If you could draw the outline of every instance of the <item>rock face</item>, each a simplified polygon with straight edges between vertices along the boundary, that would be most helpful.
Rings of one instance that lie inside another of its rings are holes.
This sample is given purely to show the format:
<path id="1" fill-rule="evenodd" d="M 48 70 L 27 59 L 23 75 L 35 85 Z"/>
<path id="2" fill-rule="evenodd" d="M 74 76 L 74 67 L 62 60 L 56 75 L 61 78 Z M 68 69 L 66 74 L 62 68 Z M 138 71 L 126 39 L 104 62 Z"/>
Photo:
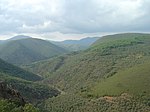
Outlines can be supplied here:
<path id="1" fill-rule="evenodd" d="M 26 102 L 25 101 L 24 99 L 19 92 L 11 87 L 11 85 L 9 85 L 5 82 L 4 81 L 0 81 L 0 98 L 3 99 L 7 99 L 11 101 L 14 101 L 20 105 L 24 106 Z"/>

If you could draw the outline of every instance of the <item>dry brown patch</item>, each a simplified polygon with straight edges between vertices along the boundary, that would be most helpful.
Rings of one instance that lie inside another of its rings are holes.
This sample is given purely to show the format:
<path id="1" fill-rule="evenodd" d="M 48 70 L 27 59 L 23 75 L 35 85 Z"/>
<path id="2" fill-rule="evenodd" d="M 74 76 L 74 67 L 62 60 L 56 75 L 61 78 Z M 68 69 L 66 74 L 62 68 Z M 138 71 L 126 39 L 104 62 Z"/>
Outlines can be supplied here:
<path id="1" fill-rule="evenodd" d="M 116 98 L 117 97 L 106 96 L 102 97 L 108 102 L 114 103 L 114 101 Z"/>

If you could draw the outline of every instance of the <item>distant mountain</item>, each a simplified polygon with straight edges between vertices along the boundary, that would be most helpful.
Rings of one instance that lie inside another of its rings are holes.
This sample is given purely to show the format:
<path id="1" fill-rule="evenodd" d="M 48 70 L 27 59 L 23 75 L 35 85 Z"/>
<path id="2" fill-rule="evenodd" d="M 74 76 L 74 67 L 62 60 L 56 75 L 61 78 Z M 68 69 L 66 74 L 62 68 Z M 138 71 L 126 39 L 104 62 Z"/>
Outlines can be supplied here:
<path id="1" fill-rule="evenodd" d="M 0 40 L 0 44 L 6 43 L 6 42 L 14 40 L 18 40 L 25 39 L 32 38 L 32 37 L 24 35 L 19 35 L 15 36 L 11 38 L 4 40 Z"/>
<path id="2" fill-rule="evenodd" d="M 67 52 L 68 51 L 51 43 L 47 41 L 39 39 L 33 38 L 29 38 L 31 37 L 25 36 L 21 37 L 24 39 L 20 39 L 20 37 L 21 36 L 18 36 L 11 39 L 3 44 L 0 45 L 0 58 L 1 58 L 6 61 L 13 64 L 17 65 L 28 64 L 37 61 L 45 59 L 58 55 L 62 54 Z"/>
<path id="3" fill-rule="evenodd" d="M 97 40 L 100 38 L 98 37 L 86 37 L 88 38 L 84 38 L 80 40 L 67 40 L 59 42 L 52 41 L 52 43 L 53 43 L 68 50 L 73 51 L 85 50 L 86 49 Z"/>
<path id="4" fill-rule="evenodd" d="M 0 45 L 6 42 L 5 41 L 5 40 L 0 40 Z"/>
<path id="5" fill-rule="evenodd" d="M 93 43 L 94 42 L 100 38 L 98 37 L 86 37 L 88 38 L 84 38 L 79 40 L 68 40 L 62 41 L 62 43 L 67 44 L 88 44 L 88 45 Z"/>
<path id="6" fill-rule="evenodd" d="M 13 37 L 7 40 L 10 40 L 8 41 L 12 40 L 16 40 L 25 39 L 31 38 L 33 37 L 22 35 L 18 35 Z"/>

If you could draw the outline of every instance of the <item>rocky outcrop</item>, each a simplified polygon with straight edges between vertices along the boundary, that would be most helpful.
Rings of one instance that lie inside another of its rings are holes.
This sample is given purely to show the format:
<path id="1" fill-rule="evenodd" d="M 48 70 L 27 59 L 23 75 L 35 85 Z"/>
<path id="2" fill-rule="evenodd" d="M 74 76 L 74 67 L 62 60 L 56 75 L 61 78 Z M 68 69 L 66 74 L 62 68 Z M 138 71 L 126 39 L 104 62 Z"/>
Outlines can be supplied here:
<path id="1" fill-rule="evenodd" d="M 23 97 L 21 96 L 20 92 L 19 92 L 11 87 L 11 85 L 9 85 L 5 82 L 4 81 L 0 81 L 0 98 L 2 99 L 6 99 L 10 101 L 14 101 L 20 105 L 24 106 L 26 102 L 25 101 Z"/>

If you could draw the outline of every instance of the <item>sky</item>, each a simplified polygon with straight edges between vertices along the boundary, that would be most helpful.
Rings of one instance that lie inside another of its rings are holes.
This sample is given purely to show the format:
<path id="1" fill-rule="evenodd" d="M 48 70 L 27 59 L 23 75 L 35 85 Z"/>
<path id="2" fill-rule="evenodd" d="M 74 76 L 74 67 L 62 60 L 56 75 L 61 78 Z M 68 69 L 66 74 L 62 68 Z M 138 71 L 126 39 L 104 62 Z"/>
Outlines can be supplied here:
<path id="1" fill-rule="evenodd" d="M 0 0 L 0 40 L 6 39 L 16 35 L 22 35 L 22 34 L 34 37 L 53 40 L 79 39 L 81 38 L 88 37 L 100 36 L 109 34 L 127 32 L 150 32 L 150 0 Z"/>

